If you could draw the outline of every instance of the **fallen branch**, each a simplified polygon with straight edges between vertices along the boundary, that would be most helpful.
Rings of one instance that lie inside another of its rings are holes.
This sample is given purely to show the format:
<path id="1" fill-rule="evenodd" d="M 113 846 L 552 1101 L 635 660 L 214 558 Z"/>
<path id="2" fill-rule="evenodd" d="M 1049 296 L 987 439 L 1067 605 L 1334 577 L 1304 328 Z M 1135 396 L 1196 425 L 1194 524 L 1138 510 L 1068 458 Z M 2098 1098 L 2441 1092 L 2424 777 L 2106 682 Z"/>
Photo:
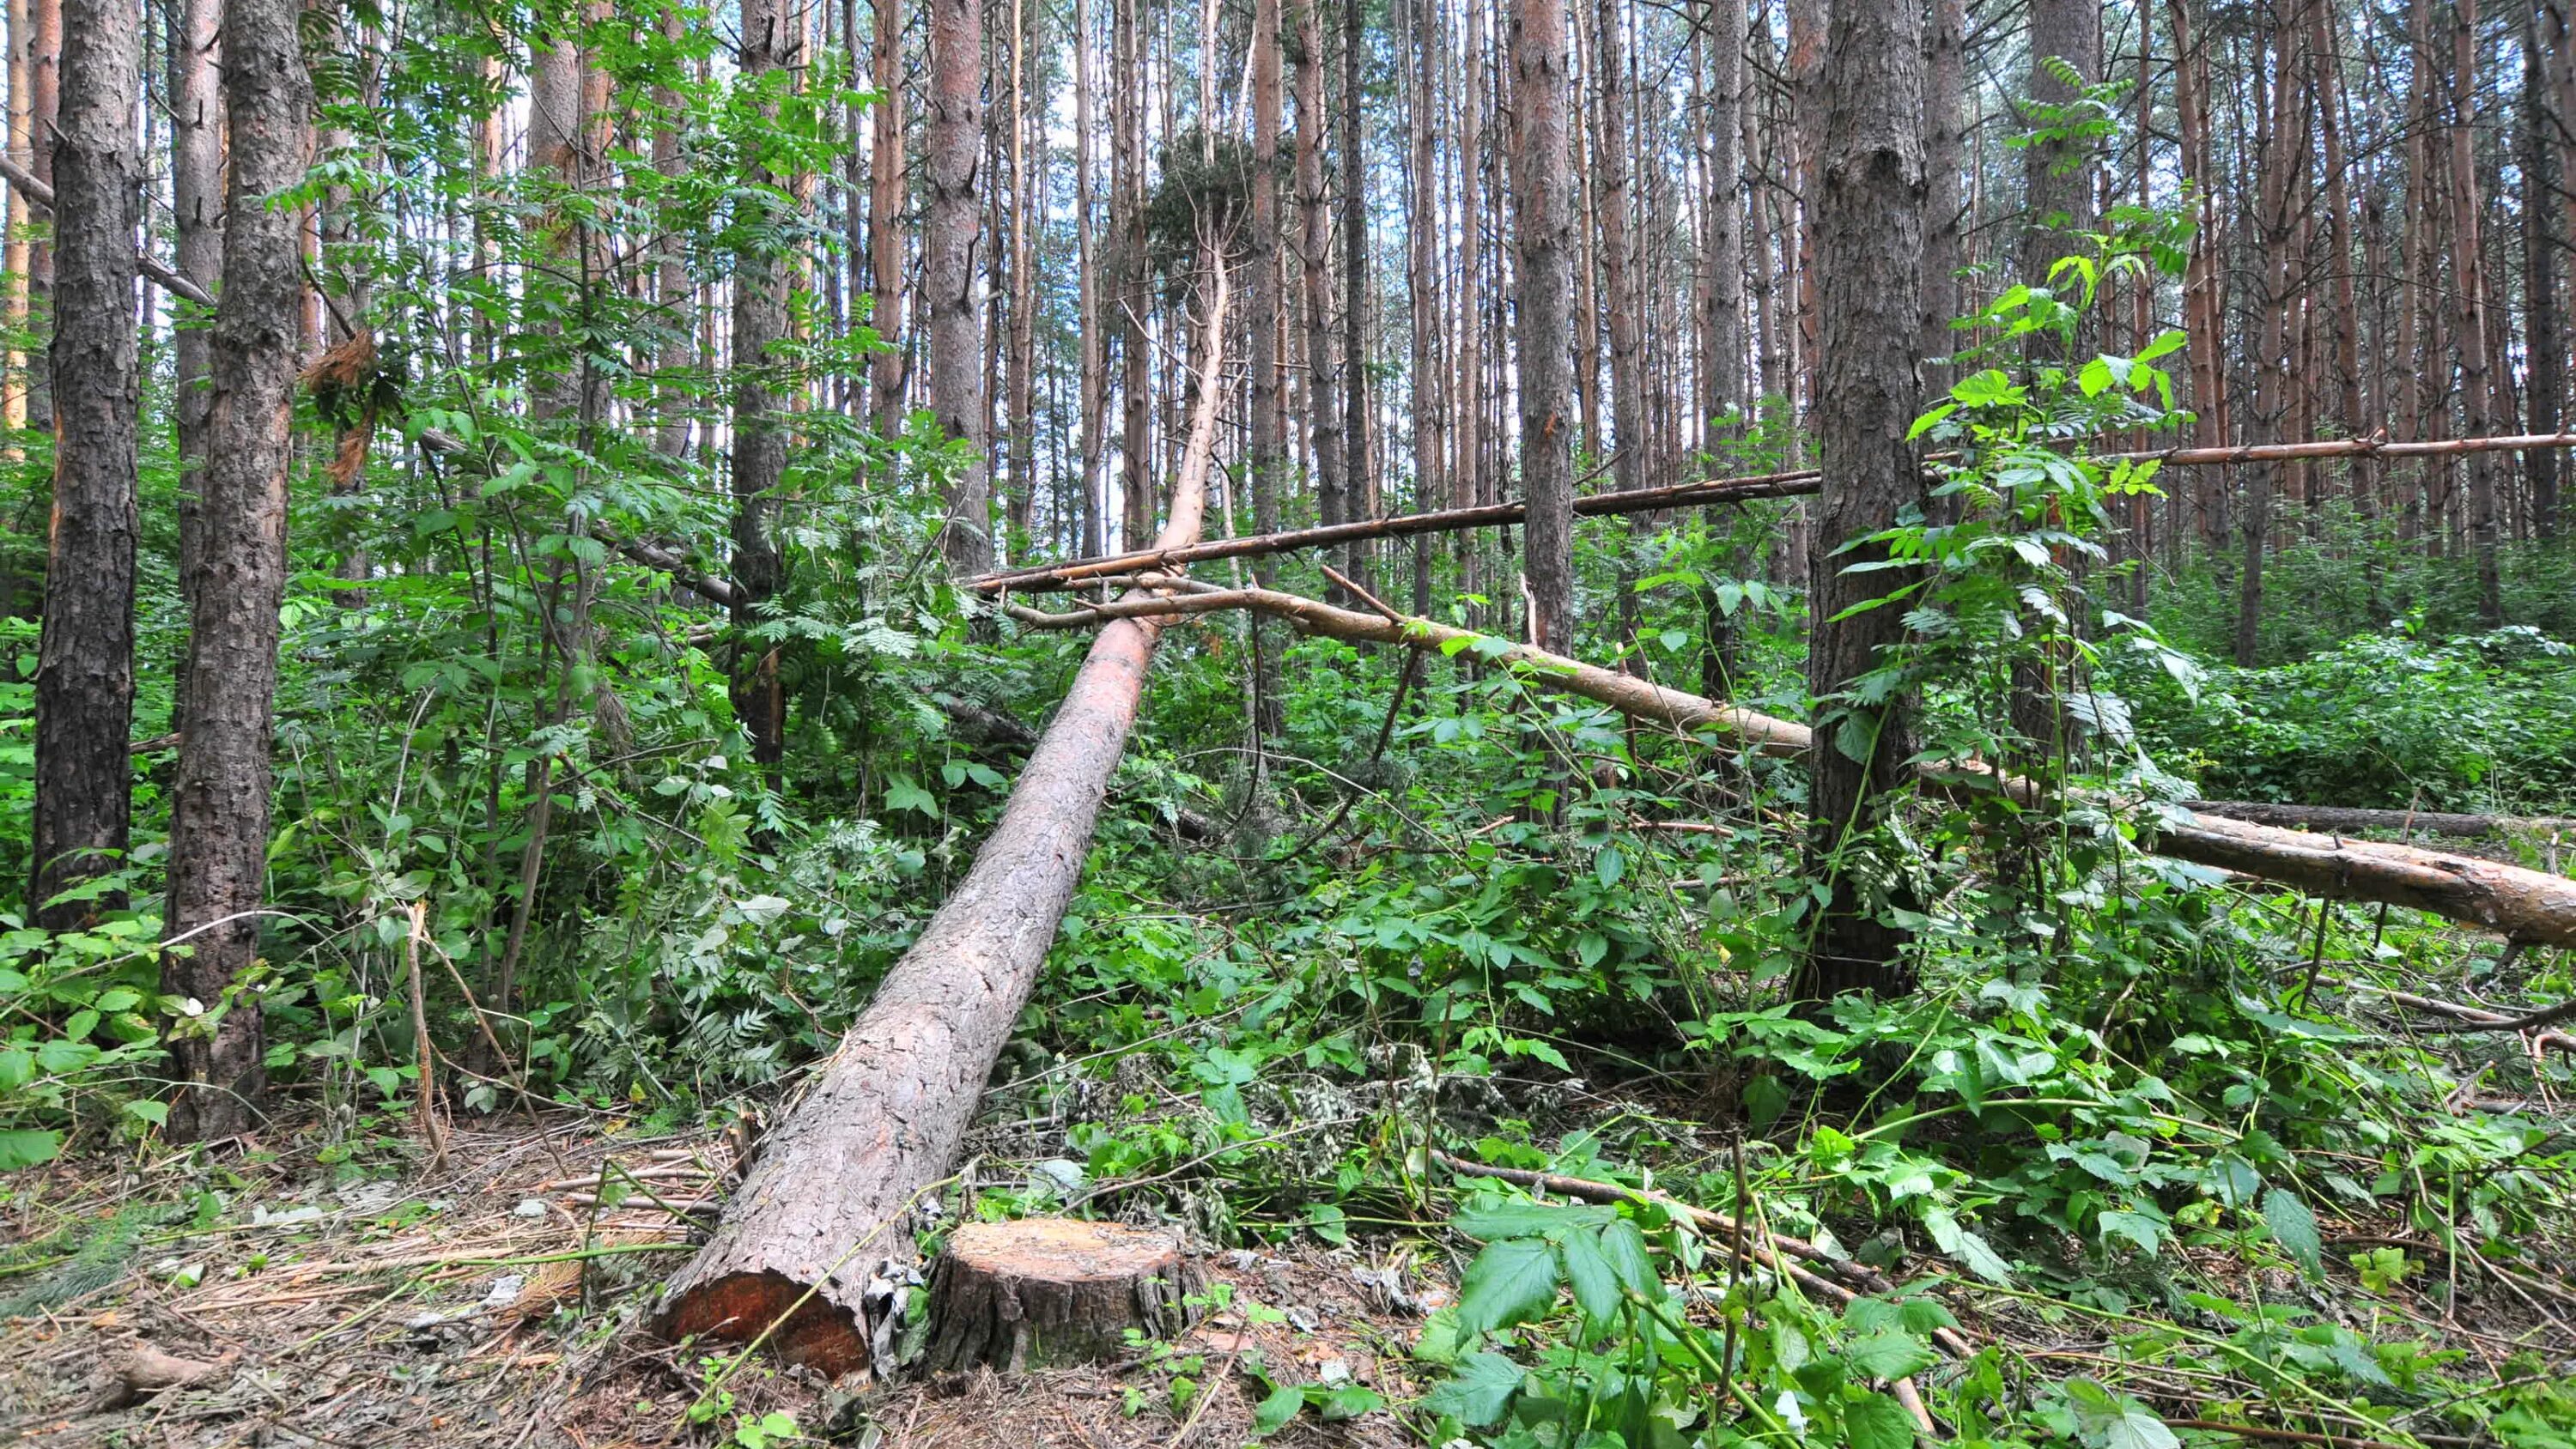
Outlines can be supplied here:
<path id="1" fill-rule="evenodd" d="M 784 1356 L 831 1376 L 880 1366 L 891 1355 L 913 1252 L 907 1225 L 918 1202 L 946 1177 L 980 1097 L 1043 964 L 1088 853 L 1093 826 L 1137 710 L 1161 625 L 1143 618 L 1102 630 L 967 875 L 883 982 L 792 1115 L 771 1133 L 705 1248 L 671 1280 L 653 1318 L 659 1333 L 775 1345 Z M 1202 524 L 1223 387 L 1225 276 L 1219 261 L 1202 323 L 1197 399 L 1163 542 L 1175 548 L 1195 540 Z"/>
<path id="2" fill-rule="evenodd" d="M 1262 556 L 1364 540 L 1518 525 L 1525 520 L 1526 504 L 1513 502 L 1371 519 L 1172 547 L 1153 548 L 988 573 L 967 581 L 966 586 L 981 593 L 1062 591 L 1104 576 L 1216 559 Z M 2344 457 L 2388 458 L 2446 456 L 2478 452 L 2576 448 L 2576 432 L 2399 443 L 2373 438 L 2232 447 L 2176 448 L 2099 455 L 2099 462 L 2154 462 L 2167 467 L 2220 466 L 2280 460 Z M 1577 498 L 1572 508 L 1577 517 L 1612 516 L 1811 494 L 1818 490 L 1821 474 L 1817 469 L 1799 469 Z"/>
<path id="3" fill-rule="evenodd" d="M 216 299 L 195 282 L 152 257 L 149 253 L 138 249 L 136 259 L 141 274 L 169 293 L 205 308 L 215 307 Z M 0 177 L 33 204 L 51 213 L 55 204 L 53 189 L 6 155 L 0 155 Z"/>
<path id="4" fill-rule="evenodd" d="M 2525 817 L 2222 800 L 2192 800 L 2183 803 L 2196 814 L 2213 815 L 2278 827 L 2340 833 L 2366 831 L 2418 832 L 2460 838 L 2478 838 L 2515 834 L 2541 834 L 2576 829 L 2576 817 Z"/>
<path id="5" fill-rule="evenodd" d="M 2154 826 L 2146 848 L 2155 853 L 2295 887 L 2319 898 L 2384 902 L 2447 917 L 2529 945 L 2576 946 L 2576 881 L 2510 865 L 2413 847 L 2280 829 L 2178 810 Z M 1664 724 L 1683 734 L 1719 731 L 1766 755 L 1801 756 L 1812 740 L 1808 726 L 1710 700 L 1555 654 L 1417 618 L 1368 615 L 1276 590 L 1246 588 L 1159 598 L 1128 598 L 1051 615 L 1008 604 L 1009 615 L 1037 629 L 1081 628 L 1111 620 L 1254 609 L 1285 617 L 1305 632 L 1351 641 L 1474 649 L 1495 662 L 1521 666 L 1532 681 L 1593 700 L 1633 718 Z M 2045 797 L 2038 785 L 1979 764 L 1951 762 L 1924 766 L 1926 784 L 1952 794 L 1995 793 L 2035 806 Z"/>

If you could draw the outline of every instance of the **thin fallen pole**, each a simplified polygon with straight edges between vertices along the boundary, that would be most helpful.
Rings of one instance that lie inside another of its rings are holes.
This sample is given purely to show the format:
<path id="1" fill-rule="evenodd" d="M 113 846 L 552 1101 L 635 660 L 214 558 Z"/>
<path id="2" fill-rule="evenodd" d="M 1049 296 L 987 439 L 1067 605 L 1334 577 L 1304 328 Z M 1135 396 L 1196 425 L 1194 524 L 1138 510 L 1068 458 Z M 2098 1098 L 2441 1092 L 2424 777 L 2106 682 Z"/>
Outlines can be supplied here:
<path id="1" fill-rule="evenodd" d="M 968 580 L 966 586 L 980 593 L 1059 591 L 1084 585 L 1104 576 L 1160 570 L 1208 560 L 1260 556 L 1325 547 L 1353 541 L 1518 525 L 1525 520 L 1526 504 L 1509 502 L 1372 519 L 1198 543 L 1181 548 L 1140 550 L 990 573 Z M 2273 461 L 2344 457 L 2399 458 L 2449 456 L 2481 452 L 2576 448 L 2576 432 L 2391 443 L 2380 437 L 2224 447 L 2181 447 L 2097 455 L 2101 462 L 2155 463 L 2165 467 L 2226 466 Z M 1821 471 L 1810 468 L 1581 497 L 1573 505 L 1577 517 L 1613 516 L 1816 493 Z"/>

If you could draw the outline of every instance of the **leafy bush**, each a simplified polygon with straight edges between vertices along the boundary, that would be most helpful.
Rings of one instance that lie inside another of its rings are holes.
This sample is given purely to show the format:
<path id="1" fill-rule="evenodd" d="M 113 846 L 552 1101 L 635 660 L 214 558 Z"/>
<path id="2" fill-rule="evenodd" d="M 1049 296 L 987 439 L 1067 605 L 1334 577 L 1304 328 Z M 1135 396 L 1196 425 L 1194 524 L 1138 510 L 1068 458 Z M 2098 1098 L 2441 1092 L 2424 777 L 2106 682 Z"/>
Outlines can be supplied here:
<path id="1" fill-rule="evenodd" d="M 2120 688 L 2139 703 L 2139 730 L 2151 749 L 2181 773 L 2196 775 L 2203 795 L 2345 806 L 2559 813 L 2576 804 L 2576 650 L 2525 626 L 2451 640 L 2429 641 L 2404 627 L 2360 636 L 2303 661 L 2257 669 L 2211 668 L 2197 702 L 2144 668 L 2124 670 Z"/>

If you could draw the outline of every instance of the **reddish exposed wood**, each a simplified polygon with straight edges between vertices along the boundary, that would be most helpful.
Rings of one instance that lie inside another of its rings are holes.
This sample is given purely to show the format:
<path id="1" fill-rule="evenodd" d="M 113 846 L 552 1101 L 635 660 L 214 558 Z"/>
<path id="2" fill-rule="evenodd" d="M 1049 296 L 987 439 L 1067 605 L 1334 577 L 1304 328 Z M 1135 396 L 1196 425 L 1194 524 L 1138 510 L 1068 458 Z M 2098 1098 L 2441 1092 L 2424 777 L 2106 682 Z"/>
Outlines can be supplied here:
<path id="1" fill-rule="evenodd" d="M 1525 505 L 1511 502 L 1384 517 L 1200 543 L 1178 548 L 1160 547 L 985 574 L 965 581 L 980 593 L 1061 591 L 1109 576 L 1228 558 L 1251 557 L 1323 547 L 1357 540 L 1519 525 L 1526 519 Z M 2166 467 L 2202 467 L 2285 460 L 2349 457 L 2413 458 L 2534 449 L 2576 449 L 2576 430 L 2560 433 L 2396 442 L 2374 437 L 2277 444 L 2173 448 L 2096 455 L 2104 462 L 2154 462 Z M 1577 498 L 1572 508 L 1578 517 L 1611 516 L 1814 494 L 1820 473 L 1807 468 Z"/>
<path id="2" fill-rule="evenodd" d="M 708 1244 L 668 1285 L 655 1322 L 664 1335 L 767 1341 L 790 1359 L 831 1375 L 870 1368 L 890 1346 L 900 1277 L 887 1269 L 910 1260 L 908 1221 L 914 1206 L 943 1179 L 1055 934 L 1082 867 L 1100 806 L 1137 709 L 1161 624 L 1142 617 L 1103 628 L 967 876 L 888 976 L 794 1113 L 774 1132 Z M 1225 282 L 1219 267 L 1207 310 L 1190 438 L 1162 545 L 1183 547 L 1200 532 L 1223 378 Z"/>
<path id="3" fill-rule="evenodd" d="M 922 1365 L 934 1373 L 989 1366 L 1009 1372 L 1109 1360 L 1127 1353 L 1127 1333 L 1134 1329 L 1153 1339 L 1168 1339 L 1186 1327 L 1193 1315 L 1185 1299 L 1199 1287 L 1201 1275 L 1170 1236 L 1133 1226 L 1059 1218 L 964 1224 L 953 1233 L 930 1277 L 931 1321 Z"/>
<path id="4" fill-rule="evenodd" d="M 2496 862 L 2399 845 L 2347 839 L 2188 813 L 2155 829 L 2146 847 L 2158 854 L 2254 876 L 2325 898 L 2383 902 L 2433 913 L 2530 944 L 2576 946 L 2576 881 Z M 1011 605 L 1011 614 L 1036 628 L 1074 628 L 1111 620 L 1256 609 L 1286 617 L 1305 631 L 1354 642 L 1491 648 L 1493 662 L 1522 665 L 1529 680 L 1594 700 L 1631 717 L 1666 725 L 1682 732 L 1720 731 L 1767 755 L 1803 755 L 1811 738 L 1808 726 L 1703 698 L 1524 645 L 1510 644 L 1426 620 L 1358 613 L 1277 591 L 1244 589 L 1201 592 L 1174 598 L 1126 599 L 1051 616 Z M 2029 781 L 1976 765 L 1925 767 L 1926 784 L 1948 792 L 2001 792 L 2034 804 L 2040 793 Z"/>

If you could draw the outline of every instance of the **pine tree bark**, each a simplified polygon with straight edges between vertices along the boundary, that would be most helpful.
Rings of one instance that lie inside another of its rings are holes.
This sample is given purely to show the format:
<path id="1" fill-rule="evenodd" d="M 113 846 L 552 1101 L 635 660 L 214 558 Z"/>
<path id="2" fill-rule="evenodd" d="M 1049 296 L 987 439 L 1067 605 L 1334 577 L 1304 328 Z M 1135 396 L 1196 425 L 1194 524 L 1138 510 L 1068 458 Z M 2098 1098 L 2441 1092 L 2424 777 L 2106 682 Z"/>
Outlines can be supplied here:
<path id="1" fill-rule="evenodd" d="M 24 375 L 28 358 L 15 344 L 14 335 L 26 328 L 29 318 L 28 283 L 31 205 L 15 184 L 6 187 L 6 211 L 0 217 L 6 232 L 0 235 L 0 287 L 5 287 L 5 297 L 0 297 L 0 314 L 13 338 L 0 357 L 12 379 Z M 29 0 L 7 0 L 7 105 L 6 148 L 12 159 L 31 156 L 31 20 Z M 0 387 L 0 428 L 13 432 L 27 425 L 27 398 L 24 386 Z M 0 571 L 0 611 L 14 612 L 17 606 L 14 578 Z M 14 440 L 0 441 L 0 457 L 15 462 L 21 453 Z"/>
<path id="2" fill-rule="evenodd" d="M 125 904 L 121 890 L 91 900 L 50 904 L 57 893 L 123 866 L 131 814 L 129 747 L 134 687 L 138 367 L 136 229 L 143 181 L 133 97 L 141 81 L 141 13 L 120 0 L 65 0 L 62 103 L 52 152 L 56 265 L 51 351 L 57 447 L 41 636 L 34 695 L 35 755 L 30 902 L 38 926 L 67 929 Z"/>
<path id="3" fill-rule="evenodd" d="M 1369 183 L 1361 120 L 1364 103 L 1363 62 L 1366 48 L 1364 0 L 1342 0 L 1342 76 L 1340 143 L 1342 167 L 1341 217 L 1343 333 L 1341 352 L 1345 505 L 1350 517 L 1372 516 L 1380 510 L 1372 456 L 1371 393 L 1366 328 L 1370 293 L 1368 207 Z M 1373 551 L 1365 545 L 1354 545 L 1346 557 L 1346 571 L 1365 586 L 1371 584 Z"/>
<path id="4" fill-rule="evenodd" d="M 1248 231 L 1241 244 L 1247 278 L 1245 327 L 1250 375 L 1248 469 L 1255 528 L 1264 532 L 1279 525 L 1282 489 L 1288 472 L 1282 371 L 1280 363 L 1283 292 L 1279 247 L 1278 141 L 1283 119 L 1280 0 L 1254 0 L 1248 58 L 1253 157 Z M 1256 668 L 1251 725 L 1258 740 L 1273 737 L 1282 724 L 1276 639 L 1261 621 L 1251 621 L 1251 646 Z M 1251 775 L 1256 782 L 1265 774 L 1258 755 Z M 1267 582 L 1267 570 L 1256 564 L 1255 577 Z"/>
<path id="5" fill-rule="evenodd" d="M 786 400 L 769 370 L 778 364 L 772 352 L 788 338 L 788 279 L 775 243 L 759 237 L 735 255 L 732 316 L 733 430 L 729 481 L 734 504 L 730 576 L 735 588 L 731 612 L 736 635 L 731 694 L 735 717 L 749 735 L 751 758 L 764 768 L 775 769 L 784 758 L 784 701 L 775 647 L 750 636 L 766 605 L 784 585 L 784 559 L 776 536 L 787 449 Z M 800 38 L 791 11 L 779 0 L 739 0 L 741 77 L 758 92 L 757 111 L 766 120 L 778 113 L 771 77 L 796 61 Z M 745 180 L 753 186 L 784 190 L 790 181 L 756 158 Z"/>
<path id="6" fill-rule="evenodd" d="M 1516 8 L 1512 24 L 1514 129 L 1511 141 L 1516 195 L 1516 328 L 1521 476 L 1527 506 L 1524 575 L 1530 598 L 1530 637 L 1539 647 L 1563 651 L 1571 644 L 1572 570 L 1572 331 L 1570 258 L 1573 226 L 1569 171 L 1567 17 L 1563 0 L 1533 0 Z"/>
<path id="7" fill-rule="evenodd" d="M 2558 283 L 2559 238 L 2556 223 L 2563 212 L 2550 201 L 2566 180 L 2559 173 L 2555 131 L 2565 120 L 2557 113 L 2552 57 L 2543 37 L 2550 24 L 2551 0 L 2532 0 L 2521 19 L 2524 68 L 2518 159 L 2523 179 L 2522 216 L 2528 400 L 2526 426 L 2533 433 L 2557 432 L 2565 415 L 2565 329 Z M 2555 450 L 2537 450 L 2525 456 L 2524 468 L 2533 534 L 2542 541 L 2555 539 L 2563 460 Z"/>
<path id="8" fill-rule="evenodd" d="M 2024 153 L 2026 213 L 2018 269 L 2021 280 L 2034 287 L 2044 285 L 2050 265 L 2079 245 L 2080 235 L 2095 229 L 2095 169 L 2091 142 L 2072 138 L 2033 143 Z M 2033 0 L 2030 24 L 2031 73 L 2022 121 L 2026 128 L 2042 125 L 2041 109 L 2062 109 L 2078 99 L 2082 89 L 2062 78 L 2052 61 L 2071 67 L 2086 86 L 2102 79 L 2100 0 Z"/>
<path id="9" fill-rule="evenodd" d="M 1611 386 L 1612 472 L 1616 490 L 1627 493 L 1643 485 L 1642 465 L 1650 444 L 1641 338 L 1645 310 L 1642 281 L 1643 265 L 1634 245 L 1633 202 L 1628 163 L 1629 103 L 1623 25 L 1618 0 L 1597 0 L 1594 20 L 1598 121 L 1592 177 L 1601 257 Z"/>
<path id="10" fill-rule="evenodd" d="M 1434 144 L 1435 72 L 1442 9 L 1428 0 L 1415 0 L 1410 13 L 1415 54 L 1407 122 L 1411 156 L 1411 217 L 1408 222 L 1408 309 L 1411 325 L 1410 388 L 1415 503 L 1420 508 L 1448 507 L 1449 493 L 1443 474 L 1451 418 L 1440 351 L 1443 288 L 1438 256 L 1436 218 L 1440 216 L 1439 156 Z M 1413 605 L 1417 613 L 1428 611 L 1433 545 L 1428 539 L 1414 548 Z M 1322 471 L 1322 450 L 1318 441 L 1318 473 Z M 1301 91 L 1301 129 L 1306 111 Z M 1309 13 L 1316 0 L 1305 0 Z"/>
<path id="11" fill-rule="evenodd" d="M 1348 520 L 1343 418 L 1334 329 L 1334 260 L 1331 211 L 1324 156 L 1332 120 L 1325 103 L 1326 55 L 1322 0 L 1298 0 L 1299 57 L 1295 82 L 1297 113 L 1295 176 L 1300 215 L 1299 248 L 1304 286 L 1308 394 L 1318 522 L 1328 524 Z"/>
<path id="12" fill-rule="evenodd" d="M 1844 991 L 1898 992 L 1911 988 L 1905 931 L 1889 923 L 1863 883 L 1862 861 L 1884 801 L 1909 777 L 1913 732 L 1910 702 L 1900 697 L 1865 706 L 1845 693 L 1903 639 L 1902 610 L 1880 607 L 1843 618 L 1844 612 L 1899 585 L 1901 573 L 1848 571 L 1880 551 L 1872 546 L 1842 551 L 1925 502 L 1921 463 L 1907 435 L 1920 406 L 1920 282 L 1927 188 L 1923 143 L 1924 25 L 1918 6 L 1834 5 L 1823 75 L 1822 147 L 1814 205 L 1823 366 L 1815 416 L 1823 477 L 1810 581 L 1809 685 L 1823 705 L 1817 728 L 1827 745 L 1809 752 L 1811 815 L 1806 871 L 1831 891 L 1793 986 L 1794 996 L 1822 1001 Z"/>
<path id="13" fill-rule="evenodd" d="M 932 408 L 944 436 L 966 443 L 971 457 L 960 461 L 948 484 L 949 517 L 942 539 L 952 573 L 963 578 L 990 568 L 993 559 L 988 444 L 984 429 L 983 312 L 973 263 L 981 232 L 978 174 L 983 141 L 983 26 L 980 0 L 930 0 L 930 89 L 926 160 L 928 199 L 922 234 L 924 291 L 927 298 Z"/>
<path id="14" fill-rule="evenodd" d="M 1707 314 L 1707 355 L 1702 361 L 1702 423 L 1747 408 L 1745 350 L 1743 248 L 1744 195 L 1742 154 L 1743 66 L 1746 19 L 1743 0 L 1707 0 L 1702 35 L 1710 60 L 1705 128 L 1707 240 L 1700 261 Z M 1713 435 L 1703 438 L 1703 447 L 1712 452 L 1721 439 Z"/>
<path id="15" fill-rule="evenodd" d="M 63 0 L 28 0 L 31 7 L 27 55 L 29 123 L 29 170 L 39 183 L 49 188 L 55 184 L 54 152 L 59 131 L 60 71 L 64 32 Z M 52 316 L 55 252 L 45 230 L 40 229 L 31 237 L 26 264 L 30 314 L 42 330 Z M 32 369 L 27 381 L 26 424 L 41 431 L 51 431 L 54 425 L 50 369 Z"/>
<path id="16" fill-rule="evenodd" d="M 1113 201 L 1120 282 L 1122 548 L 1153 538 L 1157 505 L 1151 447 L 1150 343 L 1146 318 L 1150 303 L 1150 266 L 1145 215 L 1144 106 L 1145 88 L 1138 11 L 1142 0 L 1113 0 L 1113 95 L 1115 99 Z"/>
<path id="17" fill-rule="evenodd" d="M 220 118 L 219 60 L 222 0 L 181 0 L 170 44 L 170 110 L 175 270 L 211 294 L 220 280 L 223 151 Z M 192 579 L 202 517 L 200 498 L 209 405 L 210 315 L 186 302 L 174 302 L 180 318 L 173 337 L 174 392 L 172 405 L 180 476 L 177 505 L 180 579 L 183 591 Z"/>
<path id="18" fill-rule="evenodd" d="M 301 182 L 310 152 L 310 88 L 299 41 L 297 0 L 228 0 L 224 74 L 230 157 L 221 295 L 213 335 L 203 533 L 182 696 L 187 727 L 177 768 L 172 815 L 166 932 L 187 945 L 165 959 L 163 990 L 204 1008 L 169 1044 L 180 1088 L 167 1124 L 174 1141 L 234 1136 L 250 1127 L 265 1081 L 258 995 L 232 989 L 255 955 L 270 813 L 270 752 L 286 559 L 285 536 L 293 386 L 303 284 L 297 216 L 268 199 Z"/>
<path id="19" fill-rule="evenodd" d="M 2453 0 L 2450 112 L 2448 131 L 2453 258 L 2460 271 L 2458 284 L 2446 290 L 2454 301 L 2452 327 L 2458 358 L 2462 418 L 2466 436 L 2485 436 L 2494 430 L 2498 379 L 2494 376 L 2487 334 L 2485 264 L 2474 152 L 2477 0 Z M 2478 615 L 2482 625 L 2492 629 L 2503 624 L 2498 554 L 2500 537 L 2496 459 L 2482 454 L 2468 458 L 2467 527 L 2478 579 Z"/>
<path id="20" fill-rule="evenodd" d="M 699 366 L 695 343 L 696 292 L 687 268 L 679 205 L 667 203 L 670 214 L 653 246 L 655 299 L 663 310 L 657 367 L 666 374 L 684 374 Z M 683 152 L 681 97 L 675 88 L 658 84 L 650 95 L 655 118 L 651 144 L 652 169 L 669 185 L 686 176 L 689 163 Z M 677 459 L 687 454 L 692 429 L 688 413 L 691 390 L 675 378 L 661 387 L 653 446 L 662 456 Z M 658 14 L 663 41 L 675 45 L 685 38 L 686 17 L 678 3 L 665 3 Z"/>
<path id="21" fill-rule="evenodd" d="M 1967 136 L 1965 60 L 1966 0 L 1933 0 L 1927 53 L 1924 121 L 1927 185 L 1926 232 L 1922 271 L 1922 352 L 1927 393 L 1945 394 L 1956 370 L 1937 358 L 1946 358 L 1957 349 L 1950 323 L 1963 312 L 1960 273 L 1964 262 L 1962 242 L 1968 221 L 1962 182 Z"/>
<path id="22" fill-rule="evenodd" d="M 2247 441 L 2257 447 L 2280 441 L 2293 390 L 2291 320 L 2299 259 L 2295 245 L 2298 219 L 2292 202 L 2295 176 L 2308 154 L 2302 122 L 2309 112 L 2300 104 L 2301 74 L 2296 64 L 2297 32 L 2275 12 L 2267 33 L 2277 61 L 2271 72 L 2268 115 L 2257 136 L 2258 172 L 2255 218 L 2260 313 L 2254 396 Z M 2273 508 L 2283 467 L 2278 463 L 2263 463 L 2248 470 L 2240 520 L 2241 556 L 2234 659 L 2240 667 L 2251 667 L 2259 657 L 2265 563 Z"/>
<path id="23" fill-rule="evenodd" d="M 869 251 L 872 326 L 889 345 L 870 358 L 872 412 L 880 435 L 890 439 L 902 432 L 905 386 L 904 249 L 902 215 L 904 200 L 904 90 L 901 50 L 903 0 L 873 0 L 871 45 L 873 84 L 878 96 L 872 115 L 870 170 Z"/>
<path id="24" fill-rule="evenodd" d="M 1102 479 L 1106 423 L 1106 328 L 1101 316 L 1102 252 L 1095 234 L 1092 174 L 1093 83 L 1092 27 L 1088 0 L 1075 0 L 1075 97 L 1076 229 L 1078 266 L 1081 534 L 1083 551 L 1091 555 L 1105 550 L 1105 501 Z"/>

